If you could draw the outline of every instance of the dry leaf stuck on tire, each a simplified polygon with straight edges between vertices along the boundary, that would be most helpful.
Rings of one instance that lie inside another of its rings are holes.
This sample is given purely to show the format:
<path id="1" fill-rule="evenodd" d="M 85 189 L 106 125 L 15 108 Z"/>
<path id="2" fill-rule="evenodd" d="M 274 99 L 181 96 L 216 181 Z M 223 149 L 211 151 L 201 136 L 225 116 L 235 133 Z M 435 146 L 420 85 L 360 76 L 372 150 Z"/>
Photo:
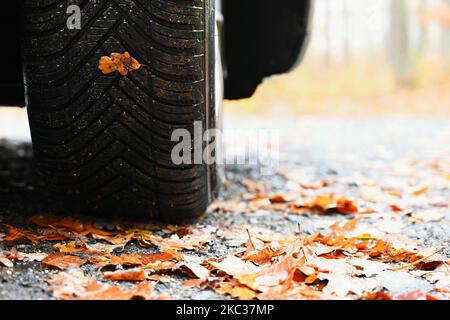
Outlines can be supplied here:
<path id="1" fill-rule="evenodd" d="M 105 74 L 109 74 L 118 71 L 122 75 L 127 75 L 129 72 L 138 70 L 142 65 L 134 58 L 127 52 L 122 53 L 124 54 L 118 53 L 112 53 L 110 57 L 106 56 L 101 56 L 99 63 L 99 69 Z"/>

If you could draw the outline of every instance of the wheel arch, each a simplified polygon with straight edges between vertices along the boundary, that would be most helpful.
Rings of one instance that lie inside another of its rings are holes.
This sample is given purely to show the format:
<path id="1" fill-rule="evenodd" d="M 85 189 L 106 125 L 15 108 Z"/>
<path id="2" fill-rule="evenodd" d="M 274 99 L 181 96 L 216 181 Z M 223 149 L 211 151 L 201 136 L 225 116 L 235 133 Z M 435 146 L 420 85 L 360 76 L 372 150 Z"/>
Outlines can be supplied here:
<path id="1" fill-rule="evenodd" d="M 20 35 L 21 31 L 20 8 L 21 1 L 10 1 L 7 6 L 5 3 L 0 11 L 0 38 L 3 44 L 2 49 L 0 52 L 0 62 L 2 66 L 0 74 L 0 105 L 9 106 L 25 106 L 24 91 L 24 85 L 22 69 L 22 65 L 20 51 Z"/>
<path id="2" fill-rule="evenodd" d="M 303 56 L 310 36 L 310 23 L 312 14 L 313 0 L 251 0 L 239 1 L 223 0 L 224 28 L 224 53 L 225 75 L 225 99 L 237 99 L 250 97 L 264 78 L 268 76 L 287 72 L 298 64 Z"/>

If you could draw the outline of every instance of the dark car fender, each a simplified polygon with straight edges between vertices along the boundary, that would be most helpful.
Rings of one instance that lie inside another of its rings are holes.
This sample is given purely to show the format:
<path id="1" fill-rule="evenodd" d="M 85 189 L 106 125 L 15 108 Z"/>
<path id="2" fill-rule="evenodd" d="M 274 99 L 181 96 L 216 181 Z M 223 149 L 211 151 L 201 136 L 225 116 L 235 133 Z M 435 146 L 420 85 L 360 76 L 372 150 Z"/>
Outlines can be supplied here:
<path id="1" fill-rule="evenodd" d="M 21 106 L 25 106 L 24 89 L 22 69 L 20 49 L 20 1 L 6 1 L 1 4 L 0 13 L 0 39 L 1 43 L 0 58 L 1 69 L 0 74 L 0 106 L 4 105 Z"/>
<path id="2" fill-rule="evenodd" d="M 313 0 L 222 0 L 224 20 L 224 44 L 225 86 L 225 99 L 237 99 L 250 97 L 264 78 L 273 75 L 287 72 L 297 65 L 302 59 L 310 37 L 313 6 Z"/>

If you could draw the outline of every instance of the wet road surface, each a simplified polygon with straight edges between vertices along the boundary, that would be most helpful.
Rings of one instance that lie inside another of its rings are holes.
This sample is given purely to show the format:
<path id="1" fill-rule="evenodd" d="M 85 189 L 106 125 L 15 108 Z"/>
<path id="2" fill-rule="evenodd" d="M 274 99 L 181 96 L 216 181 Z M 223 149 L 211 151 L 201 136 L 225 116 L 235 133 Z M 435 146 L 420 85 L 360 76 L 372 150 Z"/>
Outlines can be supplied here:
<path id="1" fill-rule="evenodd" d="M 429 212 L 440 217 L 435 219 L 412 219 L 411 215 L 403 215 L 394 222 L 388 220 L 381 223 L 372 217 L 362 218 L 369 226 L 379 225 L 377 229 L 405 235 L 417 241 L 423 247 L 443 247 L 441 254 L 450 258 L 450 180 L 441 179 L 443 174 L 449 174 L 450 154 L 450 121 L 446 119 L 330 119 L 317 118 L 286 119 L 236 118 L 225 121 L 225 130 L 258 128 L 279 130 L 280 158 L 278 173 L 272 176 L 261 176 L 261 168 L 254 165 L 225 165 L 226 182 L 219 200 L 201 219 L 191 222 L 192 226 L 196 228 L 211 226 L 220 230 L 227 230 L 241 226 L 262 228 L 281 234 L 295 234 L 299 224 L 305 234 L 313 234 L 336 221 L 347 222 L 351 217 L 335 214 L 301 214 L 275 209 L 253 202 L 250 182 L 263 184 L 269 194 L 296 192 L 299 185 L 308 189 L 322 181 L 330 182 L 332 191 L 360 201 L 370 202 L 377 211 L 383 211 L 388 203 L 381 199 L 380 190 L 418 190 L 425 187 L 430 189 L 426 195 L 415 197 L 404 197 L 395 204 L 413 212 Z M 11 125 L 6 138 L 5 126 L 0 132 L 4 138 L 0 143 L 0 224 L 6 223 L 25 228 L 27 219 L 34 215 L 52 213 L 51 204 L 41 191 L 43 185 L 34 165 L 31 147 L 26 129 L 14 134 Z M 55 299 L 47 279 L 57 271 L 44 267 L 38 262 L 16 261 L 11 269 L 0 264 L 0 299 Z M 176 273 L 159 281 L 157 288 L 158 293 L 166 293 L 175 298 L 199 299 L 222 298 L 211 290 L 180 287 L 187 278 L 184 274 Z M 224 237 L 218 237 L 204 249 L 185 253 L 194 257 L 215 257 L 219 259 L 236 252 L 236 248 Z M 15 248 L 21 252 L 54 252 L 55 248 L 47 241 L 35 245 L 28 243 L 11 244 L 0 242 L 0 252 Z M 133 241 L 118 253 L 156 253 L 156 248 L 143 248 Z M 96 270 L 89 264 L 81 267 L 86 274 L 96 274 Z M 0 240 L 7 230 L 0 225 Z M 242 211 L 233 201 L 244 203 Z"/>

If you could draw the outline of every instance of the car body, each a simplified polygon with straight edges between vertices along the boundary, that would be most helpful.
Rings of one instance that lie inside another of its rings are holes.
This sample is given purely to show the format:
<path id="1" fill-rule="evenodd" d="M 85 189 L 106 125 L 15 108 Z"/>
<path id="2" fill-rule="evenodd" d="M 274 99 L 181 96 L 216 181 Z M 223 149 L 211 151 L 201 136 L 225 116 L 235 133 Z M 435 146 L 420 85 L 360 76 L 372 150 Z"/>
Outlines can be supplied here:
<path id="1" fill-rule="evenodd" d="M 303 56 L 309 40 L 313 4 L 313 0 L 245 0 L 241 1 L 225 0 L 218 1 L 218 10 L 222 11 L 224 24 L 221 29 L 222 45 L 222 56 L 224 68 L 225 94 L 225 99 L 238 99 L 250 97 L 264 78 L 276 74 L 285 73 L 297 65 Z M 0 75 L 0 106 L 25 106 L 24 79 L 20 50 L 21 16 L 20 1 L 13 1 L 1 5 L 4 9 L 0 11 L 0 37 L 4 45 L 0 53 L 0 61 L 2 65 L 2 71 Z"/>
<path id="2" fill-rule="evenodd" d="M 221 165 L 216 156 L 216 149 L 207 149 L 210 129 L 221 129 L 221 103 L 223 98 L 238 99 L 250 97 L 264 77 L 289 71 L 301 60 L 309 38 L 312 2 L 308 0 L 182 0 L 22 0 L 9 3 L 0 12 L 0 35 L 4 45 L 0 53 L 0 105 L 26 106 L 28 115 L 35 160 L 45 183 L 47 195 L 63 211 L 111 216 L 124 215 L 142 218 L 173 220 L 191 218 L 203 213 L 217 196 L 221 185 Z"/>

